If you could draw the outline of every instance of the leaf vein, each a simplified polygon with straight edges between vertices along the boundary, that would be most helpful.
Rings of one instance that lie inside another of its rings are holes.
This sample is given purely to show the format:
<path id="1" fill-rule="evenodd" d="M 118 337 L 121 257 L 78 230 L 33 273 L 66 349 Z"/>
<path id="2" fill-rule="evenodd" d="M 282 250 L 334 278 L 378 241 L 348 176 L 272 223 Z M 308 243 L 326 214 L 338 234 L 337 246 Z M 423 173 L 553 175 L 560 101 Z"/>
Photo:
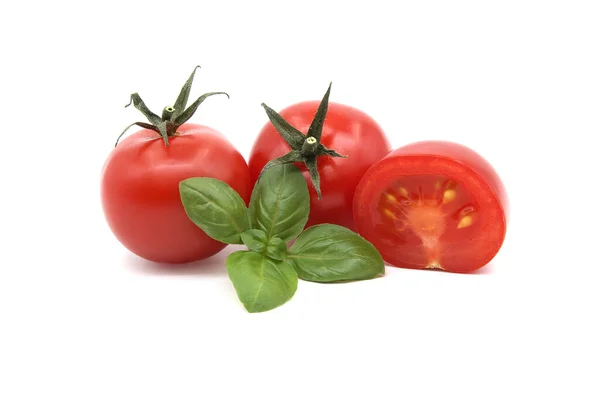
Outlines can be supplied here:
<path id="1" fill-rule="evenodd" d="M 197 193 L 202 197 L 204 198 L 206 202 L 210 203 L 212 205 L 216 208 L 220 210 L 224 213 L 228 215 L 229 218 L 238 232 L 242 232 L 245 231 L 241 228 L 233 217 L 232 214 L 225 210 L 222 206 L 211 200 L 212 199 L 205 194 L 200 191 L 190 187 L 190 189 L 191 189 Z"/>
<path id="2" fill-rule="evenodd" d="M 273 214 L 273 218 L 271 220 L 271 226 L 268 232 L 267 236 L 269 240 L 272 238 L 272 232 L 275 226 L 276 218 L 277 220 L 277 215 L 279 210 L 279 206 L 281 198 L 282 191 L 284 187 L 283 183 L 280 183 L 278 189 L 279 189 L 277 195 L 277 202 L 276 202 Z M 282 168 L 283 172 L 282 179 L 281 177 L 281 182 L 285 182 L 286 169 Z"/>
<path id="3" fill-rule="evenodd" d="M 254 307 L 257 301 L 259 295 L 261 291 L 264 284 L 264 277 L 265 263 L 266 259 L 263 257 L 261 258 L 260 267 L 260 283 L 258 287 L 254 297 L 251 305 L 250 306 L 251 309 L 254 309 Z"/>

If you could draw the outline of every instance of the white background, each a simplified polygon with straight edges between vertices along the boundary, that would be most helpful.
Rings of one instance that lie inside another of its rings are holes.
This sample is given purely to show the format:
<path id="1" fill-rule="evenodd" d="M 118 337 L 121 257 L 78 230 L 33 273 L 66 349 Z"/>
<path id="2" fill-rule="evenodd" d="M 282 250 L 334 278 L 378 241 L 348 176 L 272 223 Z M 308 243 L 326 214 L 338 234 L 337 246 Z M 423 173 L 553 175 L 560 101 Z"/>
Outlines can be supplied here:
<path id="1" fill-rule="evenodd" d="M 597 159 L 600 118 L 600 11 L 596 1 L 419 1 L 409 2 L 251 1 L 77 2 L 10 2 L 2 6 L 0 79 L 1 141 L 0 398 L 334 398 L 352 396 L 367 398 L 469 398 L 600 397 L 598 307 L 600 300 L 598 241 L 600 168 Z M 143 118 L 133 107 L 122 108 L 136 90 L 156 113 L 172 103 L 195 64 L 201 64 L 191 95 L 226 90 L 232 97 L 207 99 L 192 120 L 221 130 L 247 158 L 254 138 L 267 119 L 259 103 L 264 102 L 277 110 L 298 101 L 320 98 L 333 80 L 331 99 L 363 109 L 381 124 L 395 147 L 420 139 L 448 139 L 470 146 L 492 162 L 508 188 L 512 209 L 507 239 L 498 256 L 478 274 L 466 275 L 387 268 L 387 277 L 360 283 L 328 285 L 301 282 L 291 302 L 269 313 L 248 315 L 241 305 L 223 269 L 227 250 L 187 273 L 163 273 L 127 252 L 112 235 L 103 218 L 99 200 L 99 171 L 123 127 Z"/>

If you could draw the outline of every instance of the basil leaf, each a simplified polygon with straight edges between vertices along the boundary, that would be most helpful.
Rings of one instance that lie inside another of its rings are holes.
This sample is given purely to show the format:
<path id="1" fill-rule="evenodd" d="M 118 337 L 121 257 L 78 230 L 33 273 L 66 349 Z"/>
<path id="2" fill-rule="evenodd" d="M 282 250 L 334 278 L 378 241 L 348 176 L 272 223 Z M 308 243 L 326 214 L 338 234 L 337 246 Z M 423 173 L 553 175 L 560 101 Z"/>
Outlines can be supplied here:
<path id="1" fill-rule="evenodd" d="M 278 237 L 273 237 L 269 242 L 264 253 L 271 258 L 278 260 L 285 260 L 286 257 L 287 247 L 286 243 Z"/>
<path id="2" fill-rule="evenodd" d="M 261 253 L 266 250 L 267 244 L 266 233 L 261 230 L 255 229 L 251 229 L 241 234 L 241 238 L 243 242 L 250 250 Z"/>
<path id="3" fill-rule="evenodd" d="M 229 276 L 241 302 L 248 311 L 252 313 L 265 311 L 273 309 L 285 303 L 293 296 L 297 289 L 298 279 L 296 272 L 290 264 L 274 260 L 255 252 L 243 251 L 237 251 L 228 256 L 226 263 Z"/>
<path id="4" fill-rule="evenodd" d="M 224 182 L 217 179 L 205 177 L 195 177 L 181 181 L 179 186 L 181 201 L 188 217 L 209 236 L 216 240 L 229 244 L 243 244 L 240 234 L 251 228 L 248 212 L 244 202 L 237 192 Z"/>
<path id="5" fill-rule="evenodd" d="M 344 227 L 330 224 L 320 224 L 306 229 L 298 238 L 288 251 L 287 260 L 293 264 L 300 278 L 304 280 L 316 282 L 335 282 L 370 279 L 385 274 L 384 262 L 380 254 L 372 244 L 357 234 Z"/>
<path id="6" fill-rule="evenodd" d="M 275 236 L 280 237 L 285 243 L 297 237 L 302 231 L 308 219 L 310 206 L 310 200 L 306 181 L 298 168 L 291 164 L 273 166 L 266 170 L 253 189 L 249 210 L 253 228 L 263 230 L 267 235 L 268 240 Z"/>

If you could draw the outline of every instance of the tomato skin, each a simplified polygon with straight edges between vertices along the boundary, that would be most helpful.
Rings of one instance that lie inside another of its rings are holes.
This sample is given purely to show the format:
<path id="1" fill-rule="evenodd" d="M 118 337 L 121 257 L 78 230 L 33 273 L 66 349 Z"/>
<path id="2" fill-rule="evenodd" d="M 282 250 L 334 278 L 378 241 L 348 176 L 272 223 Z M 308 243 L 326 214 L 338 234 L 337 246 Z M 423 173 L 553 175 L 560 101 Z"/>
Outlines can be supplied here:
<path id="1" fill-rule="evenodd" d="M 306 227 L 322 223 L 333 223 L 353 229 L 352 203 L 356 186 L 369 167 L 382 158 L 392 149 L 383 129 L 367 114 L 355 108 L 342 104 L 330 102 L 320 142 L 326 147 L 334 150 L 349 158 L 332 158 L 328 156 L 321 156 L 317 158 L 321 184 L 322 198 L 319 199 L 304 165 L 300 163 L 296 165 L 302 170 L 308 185 L 310 196 L 310 215 Z M 254 184 L 266 163 L 289 152 L 290 148 L 271 123 L 267 122 L 258 135 L 250 154 L 249 165 L 252 184 Z M 279 112 L 281 116 L 297 129 L 306 134 L 319 105 L 320 101 L 306 101 L 291 105 Z"/>
<path id="2" fill-rule="evenodd" d="M 188 218 L 181 203 L 179 191 L 179 181 L 192 177 L 213 177 L 224 181 L 237 191 L 248 205 L 251 190 L 248 167 L 243 157 L 223 135 L 209 127 L 195 124 L 184 124 L 178 128 L 178 134 L 169 138 L 169 144 L 167 148 L 162 139 L 155 131 L 143 129 L 123 139 L 107 158 L 102 172 L 101 183 L 101 198 L 105 217 L 111 229 L 119 241 L 132 252 L 150 261 L 171 264 L 182 264 L 210 257 L 227 246 L 209 237 Z"/>
<path id="3" fill-rule="evenodd" d="M 399 239 L 396 247 L 387 241 L 374 207 L 378 197 L 392 181 L 408 177 L 417 178 L 423 176 L 442 175 L 461 183 L 470 194 L 479 211 L 479 220 L 476 229 L 471 236 L 463 236 L 461 243 L 455 244 L 454 255 L 460 262 L 448 257 L 448 264 L 445 270 L 455 272 L 471 272 L 484 266 L 491 261 L 500 249 L 505 237 L 509 214 L 509 201 L 504 184 L 495 170 L 486 160 L 470 148 L 456 143 L 444 141 L 421 141 L 398 148 L 370 168 L 361 180 L 357 188 L 354 201 L 354 217 L 358 232 L 375 245 L 388 263 L 394 266 L 410 268 L 425 268 L 425 263 L 418 265 L 413 261 L 420 256 L 399 247 L 403 244 Z"/>

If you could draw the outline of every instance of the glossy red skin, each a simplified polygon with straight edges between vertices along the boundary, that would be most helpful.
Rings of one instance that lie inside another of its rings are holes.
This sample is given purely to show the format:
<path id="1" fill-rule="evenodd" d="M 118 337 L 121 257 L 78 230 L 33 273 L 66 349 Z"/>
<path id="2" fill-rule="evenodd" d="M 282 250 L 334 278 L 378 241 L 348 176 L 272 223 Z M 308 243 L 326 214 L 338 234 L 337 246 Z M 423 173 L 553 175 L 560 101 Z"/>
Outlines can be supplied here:
<path id="1" fill-rule="evenodd" d="M 179 181 L 192 177 L 213 177 L 228 183 L 248 203 L 251 189 L 248 167 L 243 157 L 223 135 L 208 127 L 195 124 L 184 124 L 178 130 L 179 134 L 170 138 L 168 148 L 155 131 L 143 129 L 123 139 L 109 156 L 104 165 L 101 181 L 101 196 L 104 213 L 109 226 L 119 241 L 132 252 L 150 261 L 171 264 L 182 264 L 206 258 L 222 250 L 226 245 L 209 237 L 188 218 L 181 203 L 179 191 Z"/>
<path id="2" fill-rule="evenodd" d="M 374 244 L 388 263 L 394 266 L 416 268 L 414 264 L 407 264 L 400 250 L 382 242 L 382 235 L 374 232 L 379 219 L 372 210 L 377 197 L 391 182 L 403 176 L 430 175 L 443 175 L 462 183 L 478 205 L 481 215 L 476 236 L 462 244 L 461 256 L 463 260 L 458 264 L 451 264 L 445 270 L 455 272 L 471 272 L 484 266 L 491 261 L 500 249 L 505 237 L 509 213 L 509 202 L 505 187 L 499 176 L 489 162 L 468 147 L 455 143 L 443 141 L 423 141 L 410 144 L 392 151 L 383 159 L 371 167 L 363 177 L 356 190 L 354 202 L 354 217 L 358 233 Z"/>
<path id="3" fill-rule="evenodd" d="M 303 164 L 296 164 L 303 172 L 309 188 L 310 198 L 310 215 L 306 227 L 322 223 L 333 223 L 353 229 L 352 204 L 355 189 L 362 176 L 371 165 L 385 156 L 391 149 L 390 143 L 379 125 L 370 116 L 359 110 L 343 104 L 329 103 L 327 114 L 320 143 L 349 158 L 333 158 L 326 156 L 320 156 L 317 161 L 321 182 L 322 199 L 318 199 L 316 192 L 310 181 L 309 174 Z M 261 130 L 250 153 L 249 164 L 252 184 L 255 183 L 266 162 L 290 152 L 290 148 L 269 121 Z M 308 101 L 291 105 L 278 113 L 297 129 L 306 134 L 319 105 L 319 101 Z"/>

